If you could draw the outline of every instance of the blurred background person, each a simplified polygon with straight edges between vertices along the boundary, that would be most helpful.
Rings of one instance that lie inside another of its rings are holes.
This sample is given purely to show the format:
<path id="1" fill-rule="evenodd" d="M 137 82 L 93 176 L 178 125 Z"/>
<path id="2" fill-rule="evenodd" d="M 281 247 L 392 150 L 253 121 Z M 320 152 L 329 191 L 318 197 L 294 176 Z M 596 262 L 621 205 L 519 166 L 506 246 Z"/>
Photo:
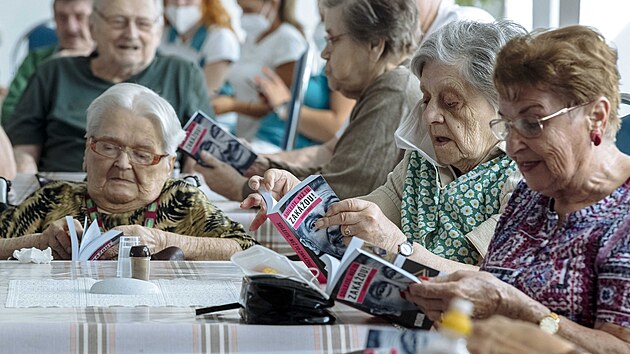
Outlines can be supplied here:
<path id="1" fill-rule="evenodd" d="M 421 39 L 421 43 L 430 34 L 449 22 L 460 20 L 469 20 L 483 22 L 491 22 L 495 19 L 488 13 L 481 9 L 473 7 L 456 5 L 452 0 L 416 0 L 416 4 L 418 9 L 419 23 L 419 28 L 422 34 Z M 285 151 L 272 154 L 261 154 L 249 172 L 249 176 L 256 174 L 261 175 L 270 167 L 273 161 L 281 163 L 288 163 L 305 167 L 309 167 L 318 166 L 328 162 L 332 156 L 335 146 L 345 127 L 343 124 L 341 129 L 336 135 L 323 144 L 290 151 Z M 318 31 L 324 29 L 319 26 L 315 30 L 315 37 Z M 317 43 L 318 40 L 316 36 L 313 40 Z"/>
<path id="2" fill-rule="evenodd" d="M 301 25 L 295 17 L 295 12 L 297 0 L 237 0 L 243 11 L 241 25 L 247 36 L 241 48 L 241 58 L 231 69 L 227 79 L 234 91 L 233 96 L 224 95 L 216 97 L 212 101 L 214 110 L 218 114 L 233 112 L 239 113 L 236 125 L 236 135 L 241 138 L 251 140 L 257 132 L 259 118 L 270 112 L 271 108 L 261 100 L 259 92 L 254 80 L 257 75 L 261 75 L 263 67 L 268 67 L 275 71 L 285 84 L 290 87 L 292 82 L 296 62 L 307 48 Z"/>
<path id="3" fill-rule="evenodd" d="M 36 49 L 28 53 L 15 74 L 2 105 L 1 119 L 5 121 L 9 118 L 27 85 L 29 80 L 40 64 L 51 57 L 64 56 L 85 56 L 90 54 L 95 47 L 90 33 L 88 20 L 92 10 L 92 0 L 54 0 L 53 5 L 53 11 L 58 41 L 57 45 Z"/>
<path id="4" fill-rule="evenodd" d="M 96 51 L 90 57 L 71 57 L 55 58 L 40 65 L 18 103 L 12 116 L 3 125 L 14 146 L 19 165 L 29 172 L 44 171 L 81 171 L 84 154 L 85 136 L 85 110 L 92 101 L 115 83 L 128 81 L 143 85 L 159 93 L 173 105 L 179 118 L 185 123 L 198 109 L 213 114 L 203 75 L 198 65 L 175 57 L 163 56 L 156 52 L 161 37 L 163 25 L 162 0 L 94 0 L 90 24 L 91 33 L 96 43 Z"/>
<path id="5" fill-rule="evenodd" d="M 301 179 L 313 174 L 322 174 L 340 199 L 367 194 L 385 182 L 387 175 L 403 157 L 394 140 L 394 133 L 402 118 L 408 115 L 420 98 L 419 81 L 410 72 L 405 62 L 416 46 L 419 35 L 416 6 L 413 0 L 379 0 L 357 1 L 325 0 L 321 3 L 325 9 L 326 46 L 321 55 L 326 61 L 325 72 L 330 88 L 349 98 L 355 99 L 356 103 L 350 114 L 348 126 L 334 148 L 333 156 L 329 162 L 313 167 L 285 164 L 276 166 L 287 170 Z M 210 188 L 232 200 L 241 200 L 250 193 L 247 180 L 228 165 L 219 163 L 217 159 L 209 159 L 204 162 L 213 168 L 196 167 L 203 175 Z"/>
<path id="6" fill-rule="evenodd" d="M 499 94 L 500 118 L 491 122 L 492 131 L 498 139 L 506 141 L 508 154 L 516 163 L 524 178 L 517 186 L 497 225 L 480 272 L 459 271 L 411 285 L 406 297 L 418 305 L 429 318 L 438 320 L 453 297 L 462 297 L 474 303 L 474 317 L 483 318 L 496 314 L 536 324 L 549 333 L 558 335 L 591 353 L 626 353 L 630 351 L 630 309 L 628 305 L 630 238 L 630 157 L 615 147 L 615 137 L 621 123 L 618 115 L 620 77 L 617 65 L 617 53 L 597 31 L 583 26 L 571 26 L 518 37 L 507 43 L 498 55 L 494 73 L 494 82 Z"/>
<path id="7" fill-rule="evenodd" d="M 165 0 L 165 15 L 168 22 L 164 30 L 161 43 L 159 48 L 163 54 L 176 55 L 196 63 L 203 69 L 208 92 L 212 96 L 216 95 L 223 85 L 231 66 L 240 59 L 240 43 L 231 25 L 230 16 L 222 4 L 221 0 Z"/>
<path id="8" fill-rule="evenodd" d="M 74 216 L 77 230 L 82 231 L 81 222 L 88 217 L 90 223 L 97 221 L 102 233 L 110 229 L 122 230 L 125 235 L 139 236 L 141 244 L 148 245 L 152 255 L 172 246 L 180 248 L 188 260 L 227 260 L 233 254 L 256 243 L 245 231 L 243 226 L 229 219 L 215 206 L 211 204 L 200 189 L 182 180 L 169 178 L 175 162 L 177 145 L 185 138 L 185 133 L 173 108 L 167 101 L 145 87 L 130 83 L 123 83 L 112 86 L 88 106 L 84 166 L 87 176 L 86 182 L 57 181 L 49 183 L 34 193 L 18 206 L 4 210 L 0 215 L 0 258 L 6 259 L 17 249 L 28 247 L 43 249 L 50 246 L 56 259 L 69 259 L 71 246 L 65 216 Z"/>

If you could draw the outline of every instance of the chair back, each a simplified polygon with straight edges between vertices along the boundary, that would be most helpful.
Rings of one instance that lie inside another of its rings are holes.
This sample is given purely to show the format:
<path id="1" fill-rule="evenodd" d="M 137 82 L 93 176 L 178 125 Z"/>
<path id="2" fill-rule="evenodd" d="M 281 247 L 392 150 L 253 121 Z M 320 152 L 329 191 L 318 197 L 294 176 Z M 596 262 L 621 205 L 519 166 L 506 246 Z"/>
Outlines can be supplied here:
<path id="1" fill-rule="evenodd" d="M 30 52 L 37 49 L 58 44 L 58 39 L 56 34 L 54 21 L 51 19 L 46 19 L 46 20 L 39 22 L 32 26 L 23 34 L 19 38 L 14 45 L 11 54 L 11 72 L 14 74 L 24 57 Z"/>
<path id="2" fill-rule="evenodd" d="M 312 50 L 308 47 L 296 63 L 291 90 L 291 98 L 288 109 L 288 117 L 285 126 L 285 134 L 282 148 L 285 150 L 293 150 L 295 144 L 300 115 L 300 111 L 308 85 L 310 79 L 311 69 L 311 63 L 313 56 Z"/>

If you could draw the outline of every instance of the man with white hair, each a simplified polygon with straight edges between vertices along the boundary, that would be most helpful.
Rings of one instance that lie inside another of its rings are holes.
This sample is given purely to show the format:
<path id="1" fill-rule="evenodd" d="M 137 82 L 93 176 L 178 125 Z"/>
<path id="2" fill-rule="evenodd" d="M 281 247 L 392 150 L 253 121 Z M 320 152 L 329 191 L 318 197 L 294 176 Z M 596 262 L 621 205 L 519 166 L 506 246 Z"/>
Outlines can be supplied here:
<path id="1" fill-rule="evenodd" d="M 96 51 L 90 57 L 66 57 L 53 59 L 41 65 L 33 77 L 11 117 L 3 124 L 13 144 L 20 171 L 81 171 L 85 144 L 85 111 L 89 103 L 114 84 L 122 82 L 133 82 L 150 88 L 172 104 L 183 123 L 198 109 L 209 114 L 213 113 L 201 70 L 193 63 L 172 57 L 157 54 L 163 27 L 163 17 L 162 0 L 94 0 L 93 11 L 89 20 L 90 30 L 96 44 Z"/>

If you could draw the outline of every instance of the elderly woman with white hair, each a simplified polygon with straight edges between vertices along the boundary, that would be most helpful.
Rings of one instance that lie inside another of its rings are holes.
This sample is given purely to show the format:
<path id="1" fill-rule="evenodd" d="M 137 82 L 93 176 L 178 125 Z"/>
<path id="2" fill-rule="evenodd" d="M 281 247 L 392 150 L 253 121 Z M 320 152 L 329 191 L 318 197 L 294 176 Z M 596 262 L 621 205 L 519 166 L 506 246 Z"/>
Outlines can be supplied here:
<path id="1" fill-rule="evenodd" d="M 0 241 L 0 259 L 6 259 L 15 250 L 23 247 L 52 248 L 55 259 L 70 259 L 71 245 L 64 216 L 75 216 L 75 226 L 81 231 L 80 222 L 87 217 L 90 222 L 97 221 L 102 231 L 115 228 L 129 235 L 140 236 L 142 244 L 148 245 L 153 254 L 171 246 L 179 247 L 184 253 L 187 260 L 226 260 L 234 253 L 253 245 L 255 241 L 245 233 L 243 226 L 229 219 L 209 201 L 200 190 L 184 181 L 169 179 L 176 157 L 176 147 L 186 137 L 174 110 L 167 101 L 145 87 L 127 82 L 113 86 L 92 102 L 87 111 L 87 124 L 84 169 L 87 173 L 87 181 L 78 183 L 61 181 L 51 183 L 37 191 L 18 206 L 7 209 L 0 216 L 0 228 L 3 232 Z"/>

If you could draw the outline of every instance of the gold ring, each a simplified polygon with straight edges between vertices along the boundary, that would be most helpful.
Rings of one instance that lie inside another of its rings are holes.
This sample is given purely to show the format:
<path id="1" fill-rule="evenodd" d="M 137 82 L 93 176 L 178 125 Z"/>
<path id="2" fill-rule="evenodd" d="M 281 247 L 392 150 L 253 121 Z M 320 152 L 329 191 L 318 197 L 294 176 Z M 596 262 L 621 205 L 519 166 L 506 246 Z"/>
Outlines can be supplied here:
<path id="1" fill-rule="evenodd" d="M 351 235 L 351 233 L 349 229 L 349 226 L 347 226 L 344 232 L 344 234 L 346 237 L 350 237 Z"/>

